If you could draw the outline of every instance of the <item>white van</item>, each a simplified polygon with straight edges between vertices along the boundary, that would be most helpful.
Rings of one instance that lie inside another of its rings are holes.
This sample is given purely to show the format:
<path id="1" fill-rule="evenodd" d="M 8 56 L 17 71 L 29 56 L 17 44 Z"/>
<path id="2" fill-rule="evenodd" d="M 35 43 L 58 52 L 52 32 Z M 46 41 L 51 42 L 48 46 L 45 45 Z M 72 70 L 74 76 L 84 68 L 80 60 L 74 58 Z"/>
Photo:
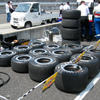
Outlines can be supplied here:
<path id="1" fill-rule="evenodd" d="M 40 4 L 37 2 L 23 2 L 25 3 L 20 3 L 15 10 L 11 15 L 11 19 L 10 23 L 13 28 L 28 27 L 34 26 L 35 25 L 39 25 L 43 23 L 52 22 L 57 20 L 59 16 L 59 12 L 47 12 L 44 10 L 42 10 Z"/>

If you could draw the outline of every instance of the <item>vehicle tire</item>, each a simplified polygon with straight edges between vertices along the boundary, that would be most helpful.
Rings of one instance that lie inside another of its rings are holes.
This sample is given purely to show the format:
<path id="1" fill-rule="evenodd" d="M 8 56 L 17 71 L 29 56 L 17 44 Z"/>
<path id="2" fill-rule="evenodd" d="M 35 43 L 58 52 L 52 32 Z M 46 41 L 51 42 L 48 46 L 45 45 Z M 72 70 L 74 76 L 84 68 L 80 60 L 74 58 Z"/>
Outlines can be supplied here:
<path id="1" fill-rule="evenodd" d="M 80 25 L 80 21 L 76 19 L 62 19 L 62 26 L 65 28 L 78 28 Z"/>
<path id="2" fill-rule="evenodd" d="M 26 22 L 24 27 L 27 28 L 32 27 L 32 23 L 30 22 Z"/>
<path id="3" fill-rule="evenodd" d="M 56 50 L 52 50 L 50 54 L 56 58 L 57 60 L 58 58 L 59 63 L 67 61 L 69 61 L 72 54 L 72 52 L 68 50 L 64 49 L 58 49 Z"/>
<path id="4" fill-rule="evenodd" d="M 91 50 L 88 52 L 92 55 L 96 56 L 98 58 L 99 62 L 99 70 L 100 68 L 100 50 L 98 49 L 96 50 Z"/>
<path id="5" fill-rule="evenodd" d="M 80 40 L 62 40 L 62 44 L 79 44 L 80 46 Z"/>
<path id="6" fill-rule="evenodd" d="M 69 92 L 73 93 L 80 92 L 86 88 L 88 81 L 88 68 L 86 67 L 82 67 L 76 64 L 61 63 L 57 65 L 55 69 L 58 71 L 58 74 L 56 78 L 55 85 L 58 89 L 63 90 L 61 91 Z"/>
<path id="7" fill-rule="evenodd" d="M 64 43 L 63 48 L 69 48 L 71 50 L 72 54 L 79 53 L 82 51 L 83 48 L 84 47 L 78 44 L 73 44 L 69 43 L 71 44 L 65 44 Z"/>
<path id="8" fill-rule="evenodd" d="M 88 77 L 91 78 L 92 78 L 98 73 L 99 69 L 99 65 L 98 58 L 90 54 L 85 54 L 78 63 L 79 65 L 83 67 L 87 67 L 88 69 Z M 79 54 L 75 54 L 77 55 L 74 55 L 70 58 L 72 59 L 76 58 Z"/>
<path id="9" fill-rule="evenodd" d="M 47 50 L 51 50 L 50 51 L 52 50 L 59 49 L 61 46 L 57 44 L 48 44 L 43 47 Z"/>
<path id="10" fill-rule="evenodd" d="M 40 48 L 44 48 L 42 47 L 46 44 L 45 43 L 40 41 L 34 40 L 30 42 L 29 45 L 30 47 L 31 45 L 32 49 Z"/>
<path id="11" fill-rule="evenodd" d="M 54 73 L 55 66 L 58 64 L 58 60 L 57 62 L 56 58 L 49 56 L 39 56 L 41 57 L 37 57 L 30 61 L 29 64 L 29 75 L 32 80 L 40 82 L 41 81 L 42 81 L 47 78 Z"/>
<path id="12" fill-rule="evenodd" d="M 4 50 L 0 52 L 0 67 L 10 67 L 11 63 L 11 58 L 16 55 L 16 52 L 11 50 Z"/>
<path id="13" fill-rule="evenodd" d="M 11 63 L 12 70 L 19 73 L 27 73 L 28 71 L 28 65 L 29 61 L 33 58 L 29 55 L 25 54 L 20 54 L 22 55 L 17 55 L 12 58 Z"/>
<path id="14" fill-rule="evenodd" d="M 17 29 L 17 26 L 15 26 L 11 25 L 12 28 Z"/>
<path id="15" fill-rule="evenodd" d="M 81 15 L 81 12 L 78 10 L 64 10 L 62 13 L 62 18 L 65 19 L 79 19 Z"/>
<path id="16" fill-rule="evenodd" d="M 81 38 L 80 33 L 80 29 L 78 28 L 73 29 L 75 28 L 71 29 L 72 28 L 65 28 L 61 27 L 60 29 L 62 37 L 62 39 L 67 40 L 80 40 L 80 36 Z"/>
<path id="17" fill-rule="evenodd" d="M 29 55 L 31 55 L 32 57 L 36 56 L 35 57 L 37 56 L 44 55 L 49 55 L 49 51 L 45 49 L 41 48 L 36 49 L 30 50 Z"/>
<path id="18" fill-rule="evenodd" d="M 12 49 L 18 53 L 16 54 L 25 54 L 29 53 L 29 52 L 31 49 L 31 47 L 27 45 L 18 45 L 20 46 L 16 46 Z"/>

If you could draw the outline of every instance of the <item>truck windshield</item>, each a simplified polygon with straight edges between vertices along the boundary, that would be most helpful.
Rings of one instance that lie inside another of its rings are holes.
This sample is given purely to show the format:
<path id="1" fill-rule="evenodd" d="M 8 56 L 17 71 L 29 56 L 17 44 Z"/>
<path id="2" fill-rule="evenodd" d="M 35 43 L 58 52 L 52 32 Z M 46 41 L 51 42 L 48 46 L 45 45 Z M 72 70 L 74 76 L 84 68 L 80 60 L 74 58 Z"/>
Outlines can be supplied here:
<path id="1" fill-rule="evenodd" d="M 17 8 L 16 6 L 15 12 L 27 12 L 29 9 L 31 4 L 19 4 Z"/>

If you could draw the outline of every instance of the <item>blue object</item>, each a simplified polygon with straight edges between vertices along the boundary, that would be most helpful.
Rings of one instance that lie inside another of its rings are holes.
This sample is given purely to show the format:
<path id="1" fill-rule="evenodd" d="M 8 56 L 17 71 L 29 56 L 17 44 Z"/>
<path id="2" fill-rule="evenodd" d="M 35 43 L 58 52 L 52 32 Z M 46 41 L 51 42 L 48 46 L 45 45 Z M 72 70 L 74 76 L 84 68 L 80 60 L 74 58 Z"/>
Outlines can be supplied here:
<path id="1" fill-rule="evenodd" d="M 94 18 L 95 29 L 96 33 L 96 37 L 97 39 L 100 38 L 99 33 L 100 35 L 100 18 Z"/>

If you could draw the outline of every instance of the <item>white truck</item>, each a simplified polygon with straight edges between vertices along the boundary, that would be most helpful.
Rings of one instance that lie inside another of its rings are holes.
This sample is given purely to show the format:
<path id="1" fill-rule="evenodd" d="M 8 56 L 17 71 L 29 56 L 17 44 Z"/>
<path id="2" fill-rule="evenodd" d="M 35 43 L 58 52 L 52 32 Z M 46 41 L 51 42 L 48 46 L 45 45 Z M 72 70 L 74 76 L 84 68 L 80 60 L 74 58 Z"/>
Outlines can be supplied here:
<path id="1" fill-rule="evenodd" d="M 15 10 L 11 15 L 11 19 L 10 23 L 13 28 L 27 27 L 25 28 L 30 27 L 37 25 L 41 25 L 40 24 L 44 23 L 44 24 L 48 22 L 53 22 L 57 20 L 59 16 L 59 12 L 48 12 L 42 9 L 41 8 L 41 4 L 37 2 L 22 2 L 24 3 L 19 3 Z"/>

